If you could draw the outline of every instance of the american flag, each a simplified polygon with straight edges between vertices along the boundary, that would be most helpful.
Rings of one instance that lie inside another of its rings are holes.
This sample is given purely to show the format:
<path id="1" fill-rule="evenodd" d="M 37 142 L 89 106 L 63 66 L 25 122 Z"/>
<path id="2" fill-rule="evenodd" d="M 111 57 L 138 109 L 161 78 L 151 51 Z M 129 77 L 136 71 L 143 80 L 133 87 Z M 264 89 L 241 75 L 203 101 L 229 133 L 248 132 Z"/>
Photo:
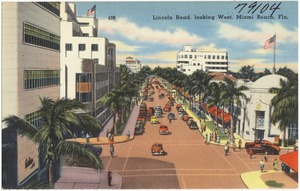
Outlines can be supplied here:
<path id="1" fill-rule="evenodd" d="M 265 41 L 264 49 L 266 49 L 275 45 L 276 43 L 276 35 L 275 35 L 269 39 Z"/>
<path id="2" fill-rule="evenodd" d="M 93 9 L 88 10 L 87 16 L 89 16 L 95 13 L 96 7 L 96 5 L 95 5 L 91 8 Z"/>

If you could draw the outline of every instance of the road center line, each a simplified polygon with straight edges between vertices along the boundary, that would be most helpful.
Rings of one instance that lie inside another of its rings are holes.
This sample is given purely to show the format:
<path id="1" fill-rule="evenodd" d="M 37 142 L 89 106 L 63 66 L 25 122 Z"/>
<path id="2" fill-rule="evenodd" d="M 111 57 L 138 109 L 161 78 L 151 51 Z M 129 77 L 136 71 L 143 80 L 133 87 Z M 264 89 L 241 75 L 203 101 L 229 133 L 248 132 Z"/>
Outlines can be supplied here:
<path id="1" fill-rule="evenodd" d="M 130 145 L 126 158 L 125 162 L 123 166 L 123 170 L 122 168 L 123 172 L 125 169 L 125 167 L 127 163 L 129 156 L 129 154 L 131 150 L 132 145 L 130 143 Z"/>

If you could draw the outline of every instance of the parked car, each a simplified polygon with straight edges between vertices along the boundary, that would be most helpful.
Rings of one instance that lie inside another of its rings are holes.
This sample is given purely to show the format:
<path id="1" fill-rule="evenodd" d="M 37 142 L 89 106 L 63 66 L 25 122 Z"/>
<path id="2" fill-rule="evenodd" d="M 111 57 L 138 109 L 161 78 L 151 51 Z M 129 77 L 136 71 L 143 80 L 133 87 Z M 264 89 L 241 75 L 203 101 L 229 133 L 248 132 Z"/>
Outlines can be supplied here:
<path id="1" fill-rule="evenodd" d="M 151 116 L 151 118 L 150 123 L 153 124 L 158 124 L 160 122 L 158 121 L 156 116 Z"/>
<path id="2" fill-rule="evenodd" d="M 175 120 L 176 118 L 175 119 L 175 114 L 173 113 L 168 113 L 167 117 L 168 119 Z"/>
<path id="3" fill-rule="evenodd" d="M 159 118 L 163 117 L 162 116 L 162 110 L 155 110 L 155 111 L 154 115 Z"/>
<path id="4" fill-rule="evenodd" d="M 160 93 L 160 95 L 158 95 L 158 99 L 163 99 L 163 97 Z"/>
<path id="5" fill-rule="evenodd" d="M 154 100 L 154 98 L 152 97 L 150 97 L 148 98 L 149 102 L 153 102 Z"/>
<path id="6" fill-rule="evenodd" d="M 169 134 L 168 127 L 165 125 L 161 125 L 159 129 L 159 134 L 162 135 L 168 135 Z"/>
<path id="7" fill-rule="evenodd" d="M 144 133 L 144 128 L 142 127 L 136 127 L 134 131 L 135 136 L 136 135 L 140 135 Z"/>
<path id="8" fill-rule="evenodd" d="M 93 165 L 89 159 L 85 157 L 81 156 L 64 156 L 67 157 L 65 161 L 68 166 L 88 167 L 93 167 Z M 100 156 L 102 152 L 102 148 L 100 147 L 95 147 L 94 145 L 88 144 L 83 144 L 82 146 L 88 150 L 94 153 L 95 153 L 96 156 Z M 78 144 L 80 144 L 79 142 Z"/>
<path id="9" fill-rule="evenodd" d="M 196 121 L 191 121 L 189 124 L 189 128 L 192 129 L 199 129 L 199 128 Z"/>
<path id="10" fill-rule="evenodd" d="M 178 112 L 181 107 L 182 109 L 182 104 L 178 104 L 176 105 L 176 109 Z"/>
<path id="11" fill-rule="evenodd" d="M 190 122 L 194 121 L 193 118 L 194 117 L 188 117 L 186 121 L 186 122 L 189 127 L 190 123 Z"/>
<path id="12" fill-rule="evenodd" d="M 137 120 L 135 127 L 138 128 L 143 128 L 145 124 L 143 121 L 139 120 L 138 122 Z"/>
<path id="13" fill-rule="evenodd" d="M 253 150 L 253 154 L 260 153 L 264 153 L 266 152 L 271 155 L 278 155 L 280 151 L 281 150 L 279 146 L 276 145 L 269 141 L 265 140 L 256 140 L 253 142 L 247 142 L 245 143 L 245 147 L 247 152 L 251 149 Z"/>
<path id="14" fill-rule="evenodd" d="M 151 152 L 153 156 L 160 156 L 165 155 L 168 153 L 164 151 L 163 146 L 161 143 L 154 143 L 151 147 Z"/>

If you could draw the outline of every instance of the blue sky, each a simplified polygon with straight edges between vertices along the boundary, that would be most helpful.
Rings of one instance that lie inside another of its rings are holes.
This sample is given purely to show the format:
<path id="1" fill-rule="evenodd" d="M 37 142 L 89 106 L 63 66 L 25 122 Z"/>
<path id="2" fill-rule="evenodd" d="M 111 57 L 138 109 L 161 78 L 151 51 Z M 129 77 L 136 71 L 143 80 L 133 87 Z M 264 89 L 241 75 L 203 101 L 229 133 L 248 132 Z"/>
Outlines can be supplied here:
<path id="1" fill-rule="evenodd" d="M 271 71 L 273 64 L 273 47 L 268 49 L 263 49 L 265 41 L 276 34 L 276 68 L 282 67 L 286 66 L 294 71 L 298 71 L 298 1 L 280 1 L 266 1 L 258 2 L 256 6 L 249 14 L 249 7 L 254 2 L 248 1 L 219 1 L 201 2 L 197 1 L 185 2 L 172 2 L 168 1 L 162 2 L 112 2 L 76 2 L 77 8 L 77 15 L 82 16 L 86 15 L 88 10 L 96 4 L 96 16 L 99 21 L 99 35 L 107 38 L 117 46 L 117 64 L 123 64 L 127 56 L 131 56 L 152 67 L 159 65 L 163 67 L 176 67 L 176 53 L 181 50 L 183 45 L 192 45 L 193 49 L 206 50 L 227 51 L 229 54 L 229 70 L 237 71 L 244 65 L 254 65 L 255 71 L 258 72 L 267 68 Z M 157 16 L 171 16 L 173 20 L 155 20 L 152 18 Z M 175 15 L 185 16 L 190 15 L 191 20 L 177 20 Z M 275 19 L 257 19 L 257 15 L 264 16 L 272 15 Z M 214 17 L 214 19 L 194 19 L 195 15 L 200 16 L 207 16 Z M 253 15 L 253 19 L 236 19 L 237 15 L 249 16 Z M 241 3 L 247 3 L 246 7 L 239 13 L 241 6 L 236 9 L 234 8 Z M 232 16 L 232 19 L 219 19 L 218 15 Z M 287 19 L 278 19 L 279 15 L 284 15 Z M 115 20 L 109 20 L 108 16 L 115 16 Z M 278 10 L 270 9 L 272 5 L 279 8 Z M 252 13 L 258 6 L 258 8 L 252 15 Z"/>

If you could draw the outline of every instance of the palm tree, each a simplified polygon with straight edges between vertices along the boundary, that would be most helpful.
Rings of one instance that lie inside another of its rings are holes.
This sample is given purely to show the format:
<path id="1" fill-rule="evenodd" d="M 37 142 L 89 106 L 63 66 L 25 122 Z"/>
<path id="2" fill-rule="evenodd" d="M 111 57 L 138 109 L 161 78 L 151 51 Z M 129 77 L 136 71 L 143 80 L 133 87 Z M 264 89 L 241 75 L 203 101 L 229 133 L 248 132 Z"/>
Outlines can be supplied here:
<path id="1" fill-rule="evenodd" d="M 241 86 L 237 87 L 235 82 L 231 81 L 229 78 L 225 77 L 224 80 L 226 84 L 224 91 L 222 91 L 220 96 L 224 101 L 225 102 L 229 103 L 231 116 L 231 122 L 230 127 L 231 125 L 230 136 L 230 140 L 232 140 L 234 131 L 234 119 L 235 121 L 234 114 L 234 104 L 235 102 L 238 106 L 240 103 L 240 98 L 247 100 L 247 98 L 245 94 L 241 91 L 248 90 L 248 87 L 244 86 Z"/>
<path id="2" fill-rule="evenodd" d="M 113 126 L 114 134 L 118 133 L 117 132 L 116 125 L 116 116 L 117 112 L 120 112 L 122 105 L 121 106 L 122 101 L 121 99 L 124 94 L 123 90 L 122 92 L 118 87 L 113 89 L 111 90 L 113 91 L 108 92 L 105 96 L 100 99 L 100 104 L 104 105 L 108 107 L 111 112 L 112 110 L 113 116 Z M 120 117 L 121 119 L 121 116 Z"/>
<path id="3" fill-rule="evenodd" d="M 84 113 L 78 113 L 85 110 L 85 106 L 80 102 L 74 99 L 72 100 L 64 98 L 55 101 L 47 97 L 45 98 L 40 98 L 41 104 L 39 111 L 41 114 L 41 125 L 37 128 L 25 120 L 14 115 L 10 115 L 3 120 L 7 127 L 8 128 L 16 128 L 19 135 L 28 137 L 30 140 L 39 145 L 43 152 L 40 153 L 45 163 L 49 164 L 48 168 L 49 170 L 49 186 L 53 188 L 53 161 L 62 155 L 68 154 L 66 155 L 84 156 L 92 163 L 94 168 L 98 170 L 102 168 L 102 163 L 99 157 L 92 152 L 86 149 L 76 142 L 67 141 L 65 137 L 72 137 L 76 128 L 81 128 L 86 131 L 91 132 L 99 132 L 101 129 L 101 124 L 93 117 Z"/>
<path id="4" fill-rule="evenodd" d="M 284 134 L 283 138 L 282 145 L 284 145 L 285 139 L 285 135 L 286 127 L 298 123 L 298 76 L 294 75 L 290 80 L 286 82 L 282 80 L 281 81 L 281 89 L 274 88 L 270 89 L 271 94 L 272 93 L 277 93 L 277 95 L 271 100 L 271 104 L 274 108 L 272 113 L 271 116 L 271 120 L 272 124 L 280 123 L 279 124 L 279 128 Z"/>
<path id="5" fill-rule="evenodd" d="M 248 79 L 251 80 L 255 77 L 254 68 L 254 66 L 246 65 L 248 66 L 242 66 L 242 67 L 239 71 L 244 81 Z"/>

